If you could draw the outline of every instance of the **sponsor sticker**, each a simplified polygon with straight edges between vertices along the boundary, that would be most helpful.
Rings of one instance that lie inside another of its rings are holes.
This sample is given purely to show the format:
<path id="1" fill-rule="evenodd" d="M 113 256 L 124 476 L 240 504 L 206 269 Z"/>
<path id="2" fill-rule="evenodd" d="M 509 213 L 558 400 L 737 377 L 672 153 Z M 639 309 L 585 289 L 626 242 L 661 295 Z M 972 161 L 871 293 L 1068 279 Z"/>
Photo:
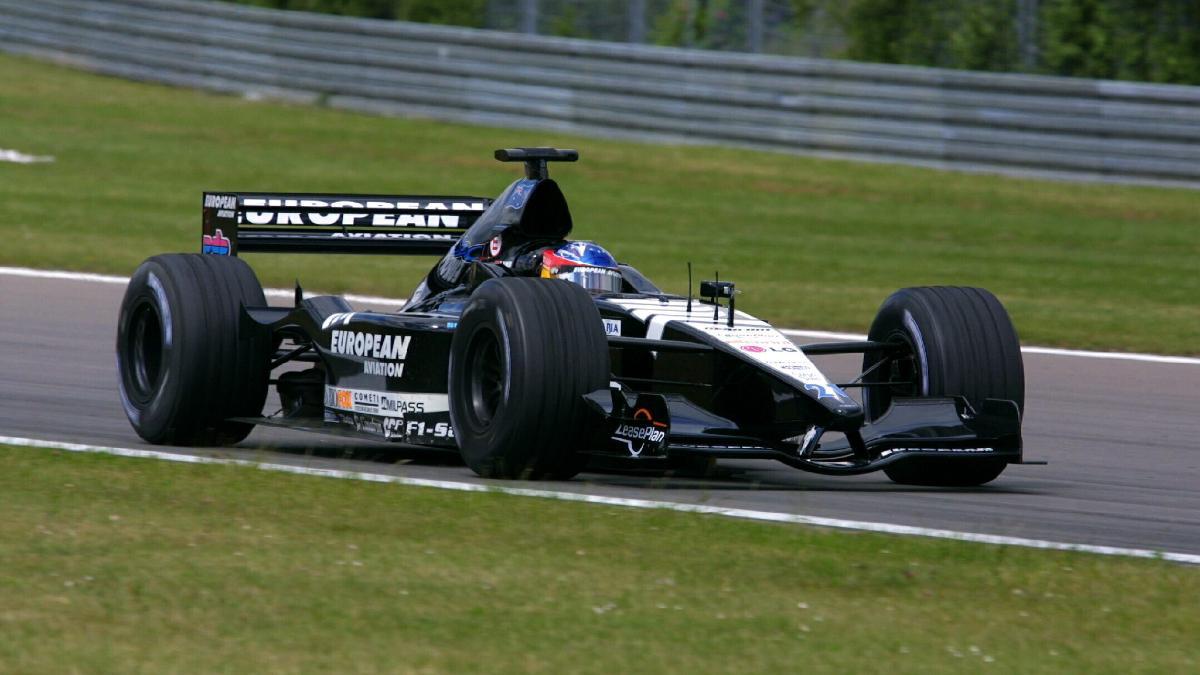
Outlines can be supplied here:
<path id="1" fill-rule="evenodd" d="M 894 454 L 910 452 L 921 452 L 951 454 L 985 454 L 994 453 L 995 449 L 991 447 L 961 448 L 943 448 L 921 447 L 901 447 L 884 450 L 880 454 L 881 458 Z"/>
<path id="2" fill-rule="evenodd" d="M 212 208 L 230 210 L 236 210 L 237 206 L 237 200 L 236 195 L 226 194 L 205 194 L 203 208 Z"/>
<path id="3" fill-rule="evenodd" d="M 282 225 L 414 227 L 419 228 L 459 228 L 460 216 L 452 212 L 482 211 L 486 208 L 483 202 L 401 201 L 365 201 L 254 197 L 242 199 L 242 206 L 247 210 L 239 215 L 239 221 L 257 225 Z M 386 213 L 387 210 L 398 211 L 425 211 L 426 213 Z M 296 208 L 305 209 L 304 211 L 289 211 Z M 374 213 L 363 213 L 366 209 Z"/>
<path id="4" fill-rule="evenodd" d="M 206 254 L 221 255 L 230 255 L 231 251 L 231 241 L 223 235 L 223 231 L 218 228 L 213 235 L 203 235 L 202 242 L 202 253 Z"/>
<path id="5" fill-rule="evenodd" d="M 489 241 L 489 255 L 494 258 L 500 254 L 502 250 L 502 239 L 498 234 Z"/>
<path id="6" fill-rule="evenodd" d="M 447 394 L 408 392 L 392 392 L 369 390 L 345 389 L 334 387 L 327 387 L 326 404 L 338 409 L 365 412 L 384 417 L 403 418 L 410 415 L 419 414 L 445 413 L 449 411 Z"/>
<path id="7" fill-rule="evenodd" d="M 602 319 L 606 335 L 611 336 L 622 336 L 621 327 L 621 321 L 613 319 Z"/>
<path id="8" fill-rule="evenodd" d="M 811 383 L 804 385 L 805 390 L 815 393 L 818 399 L 829 398 L 836 400 L 844 400 L 850 398 L 847 394 L 834 384 L 830 383 L 822 384 Z"/>
<path id="9" fill-rule="evenodd" d="M 325 318 L 322 323 L 322 330 L 328 330 L 333 326 L 339 324 L 345 326 L 354 318 L 355 314 L 354 312 L 349 312 L 345 313 L 334 313 Z"/>
<path id="10" fill-rule="evenodd" d="M 380 376 L 396 379 L 404 377 L 405 360 L 412 339 L 412 335 L 389 335 L 360 331 L 333 329 L 330 334 L 330 353 L 364 358 L 362 372 L 367 375 Z M 323 329 L 329 329 L 337 325 L 346 326 L 351 320 L 355 313 L 336 313 L 323 320 Z"/>
<path id="11" fill-rule="evenodd" d="M 538 181 L 533 179 L 524 179 L 517 182 L 514 186 L 505 203 L 506 208 L 519 209 L 523 208 L 536 185 Z"/>
<path id="12" fill-rule="evenodd" d="M 640 457 L 646 450 L 650 450 L 650 455 L 661 455 L 666 445 L 668 424 L 664 422 L 654 419 L 653 414 L 645 407 L 639 407 L 634 413 L 632 421 L 626 421 L 618 423 L 612 434 L 612 439 L 626 447 L 631 457 Z"/>
<path id="13" fill-rule="evenodd" d="M 332 330 L 330 338 L 330 352 L 358 357 L 388 360 L 403 360 L 406 356 L 411 341 L 412 335 L 387 335 L 362 331 Z"/>

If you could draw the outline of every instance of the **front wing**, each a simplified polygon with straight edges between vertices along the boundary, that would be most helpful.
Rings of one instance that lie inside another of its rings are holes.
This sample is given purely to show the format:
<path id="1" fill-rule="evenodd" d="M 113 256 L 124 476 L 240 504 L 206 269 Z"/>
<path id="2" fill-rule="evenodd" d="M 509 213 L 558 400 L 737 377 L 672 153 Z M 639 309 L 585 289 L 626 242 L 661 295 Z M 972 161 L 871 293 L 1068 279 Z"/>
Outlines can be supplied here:
<path id="1" fill-rule="evenodd" d="M 962 397 L 896 398 L 887 413 L 857 429 L 826 441 L 824 428 L 812 425 L 803 436 L 776 442 L 744 433 L 735 423 L 696 406 L 680 395 L 639 393 L 632 401 L 616 387 L 593 392 L 584 397 L 602 430 L 602 440 L 592 448 L 594 454 L 642 460 L 670 458 L 681 455 L 704 455 L 723 458 L 773 459 L 803 470 L 830 475 L 852 475 L 876 471 L 895 463 L 921 457 L 974 459 L 987 458 L 1022 464 L 1020 411 L 1014 401 L 988 399 L 976 410 Z"/>

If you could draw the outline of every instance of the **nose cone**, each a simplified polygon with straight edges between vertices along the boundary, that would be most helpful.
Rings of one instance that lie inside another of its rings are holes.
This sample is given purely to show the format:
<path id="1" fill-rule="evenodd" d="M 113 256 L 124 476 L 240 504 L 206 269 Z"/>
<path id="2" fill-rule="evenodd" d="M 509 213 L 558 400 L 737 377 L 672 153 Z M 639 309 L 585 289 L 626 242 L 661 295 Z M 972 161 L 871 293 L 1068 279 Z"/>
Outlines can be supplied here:
<path id="1" fill-rule="evenodd" d="M 847 429 L 860 427 L 864 421 L 864 412 L 862 406 L 837 385 L 830 383 L 826 384 L 804 384 L 804 391 L 812 399 L 830 412 L 834 419 L 828 428 Z"/>

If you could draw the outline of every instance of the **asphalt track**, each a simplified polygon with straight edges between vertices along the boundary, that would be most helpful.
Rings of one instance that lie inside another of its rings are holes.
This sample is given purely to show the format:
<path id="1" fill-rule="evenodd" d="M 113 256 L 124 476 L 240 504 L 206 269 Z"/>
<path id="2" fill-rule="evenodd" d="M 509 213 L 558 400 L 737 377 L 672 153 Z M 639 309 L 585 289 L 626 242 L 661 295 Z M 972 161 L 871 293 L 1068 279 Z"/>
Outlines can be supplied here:
<path id="1" fill-rule="evenodd" d="M 896 486 L 880 474 L 846 478 L 821 477 L 765 461 L 724 461 L 716 478 L 701 478 L 656 474 L 589 473 L 565 483 L 540 483 L 537 487 L 627 498 L 679 502 L 1106 546 L 1135 547 L 1200 555 L 1200 365 L 1105 359 L 1027 353 L 1026 457 L 1050 461 L 1049 466 L 1012 466 L 994 483 L 980 488 L 947 490 Z M 125 420 L 115 387 L 113 347 L 116 317 L 123 287 L 116 284 L 0 275 L 0 435 L 132 448 L 174 450 L 142 443 Z M 392 446 L 260 427 L 239 448 L 177 451 L 442 480 L 481 482 L 469 470 L 440 455 L 406 451 Z M 854 358 L 821 356 L 817 361 L 833 378 L 856 374 Z"/>

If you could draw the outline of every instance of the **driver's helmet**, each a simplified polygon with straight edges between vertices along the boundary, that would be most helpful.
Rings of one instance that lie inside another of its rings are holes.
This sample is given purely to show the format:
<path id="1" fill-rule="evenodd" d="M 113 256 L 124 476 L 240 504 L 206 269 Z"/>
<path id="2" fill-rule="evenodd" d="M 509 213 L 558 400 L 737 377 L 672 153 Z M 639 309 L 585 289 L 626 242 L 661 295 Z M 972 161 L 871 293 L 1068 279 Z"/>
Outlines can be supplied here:
<path id="1" fill-rule="evenodd" d="M 543 251 L 541 263 L 541 276 L 545 278 L 556 278 L 573 282 L 590 291 L 617 293 L 622 290 L 622 278 L 616 261 L 611 254 L 601 247 L 591 242 L 576 241 L 564 244 L 556 248 L 550 248 Z"/>

